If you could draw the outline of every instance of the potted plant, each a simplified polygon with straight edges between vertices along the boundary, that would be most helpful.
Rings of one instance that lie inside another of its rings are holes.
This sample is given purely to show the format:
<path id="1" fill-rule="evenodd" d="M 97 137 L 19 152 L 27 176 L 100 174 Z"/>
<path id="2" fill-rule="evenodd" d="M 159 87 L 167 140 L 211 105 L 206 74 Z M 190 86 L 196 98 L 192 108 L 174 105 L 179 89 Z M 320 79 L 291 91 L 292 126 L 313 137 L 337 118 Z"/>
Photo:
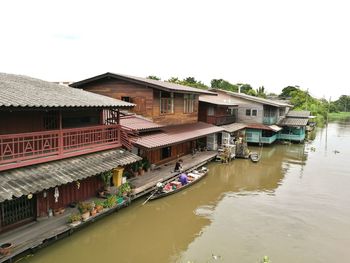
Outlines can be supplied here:
<path id="1" fill-rule="evenodd" d="M 105 201 L 105 207 L 110 208 L 111 208 L 115 206 L 117 202 L 116 197 L 115 195 L 110 195 L 110 197 L 109 195 Z"/>
<path id="2" fill-rule="evenodd" d="M 131 187 L 129 183 L 130 182 L 127 182 L 123 184 L 119 187 L 119 192 L 120 196 L 125 196 L 129 195 L 131 191 Z"/>
<path id="3" fill-rule="evenodd" d="M 71 214 L 68 218 L 68 223 L 72 224 L 70 225 L 72 226 L 76 226 L 80 224 L 81 222 L 82 217 L 81 216 L 79 213 L 75 213 Z"/>
<path id="4" fill-rule="evenodd" d="M 11 243 L 3 243 L 5 244 L 1 244 L 0 249 L 0 254 L 4 255 L 8 255 L 11 254 L 11 251 L 13 247 L 13 244 Z"/>
<path id="5" fill-rule="evenodd" d="M 103 209 L 104 208 L 103 205 L 103 201 L 98 200 L 96 201 L 95 202 L 95 206 L 97 213 L 100 213 Z"/>
<path id="6" fill-rule="evenodd" d="M 104 189 L 107 191 L 109 191 L 110 186 L 111 178 L 113 174 L 112 171 L 107 171 L 103 173 L 102 172 L 101 177 L 102 178 L 104 185 Z"/>
<path id="7" fill-rule="evenodd" d="M 90 217 L 91 205 L 90 203 L 86 202 L 80 202 L 78 205 L 78 209 L 81 214 L 82 220 L 85 221 Z"/>
<path id="8" fill-rule="evenodd" d="M 151 167 L 151 164 L 147 158 L 144 158 L 143 163 L 143 167 L 145 170 L 145 171 L 149 172 Z"/>
<path id="9" fill-rule="evenodd" d="M 93 200 L 90 204 L 90 212 L 91 216 L 95 216 L 97 213 L 96 205 L 94 201 Z"/>
<path id="10" fill-rule="evenodd" d="M 136 162 L 132 164 L 131 168 L 134 176 L 136 177 L 138 174 L 139 166 L 139 162 Z"/>
<path id="11" fill-rule="evenodd" d="M 143 165 L 142 161 L 139 161 L 138 164 L 138 175 L 140 176 L 144 175 L 144 172 Z"/>

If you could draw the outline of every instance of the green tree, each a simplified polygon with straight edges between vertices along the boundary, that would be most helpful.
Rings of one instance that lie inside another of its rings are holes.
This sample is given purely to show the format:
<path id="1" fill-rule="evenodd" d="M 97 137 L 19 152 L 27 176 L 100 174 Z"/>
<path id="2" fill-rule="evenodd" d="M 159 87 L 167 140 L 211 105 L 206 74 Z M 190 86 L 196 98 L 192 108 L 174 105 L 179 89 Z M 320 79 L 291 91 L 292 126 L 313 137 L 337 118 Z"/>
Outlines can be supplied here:
<path id="1" fill-rule="evenodd" d="M 211 88 L 215 89 L 219 89 L 235 92 L 239 91 L 238 90 L 238 86 L 230 83 L 230 82 L 227 81 L 222 79 L 212 79 L 211 82 Z"/>
<path id="2" fill-rule="evenodd" d="M 154 75 L 151 75 L 146 78 L 148 79 L 156 80 L 160 80 L 162 79 Z"/>
<path id="3" fill-rule="evenodd" d="M 282 89 L 282 93 L 278 96 L 283 99 L 287 99 L 291 97 L 292 95 L 291 93 L 295 91 L 299 90 L 298 86 L 288 86 Z"/>
<path id="4" fill-rule="evenodd" d="M 257 96 L 263 98 L 267 98 L 267 95 L 266 95 L 264 86 L 259 87 L 256 91 L 257 95 Z"/>

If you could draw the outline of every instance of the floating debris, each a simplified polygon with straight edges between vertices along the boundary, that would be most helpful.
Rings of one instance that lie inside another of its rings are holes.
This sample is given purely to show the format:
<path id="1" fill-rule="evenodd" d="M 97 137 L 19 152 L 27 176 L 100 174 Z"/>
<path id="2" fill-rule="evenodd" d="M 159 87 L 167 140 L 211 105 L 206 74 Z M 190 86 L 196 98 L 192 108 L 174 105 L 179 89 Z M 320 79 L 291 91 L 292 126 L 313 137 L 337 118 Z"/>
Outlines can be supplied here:
<path id="1" fill-rule="evenodd" d="M 215 260 L 217 260 L 221 259 L 221 256 L 220 255 L 216 255 L 212 254 L 212 258 Z"/>

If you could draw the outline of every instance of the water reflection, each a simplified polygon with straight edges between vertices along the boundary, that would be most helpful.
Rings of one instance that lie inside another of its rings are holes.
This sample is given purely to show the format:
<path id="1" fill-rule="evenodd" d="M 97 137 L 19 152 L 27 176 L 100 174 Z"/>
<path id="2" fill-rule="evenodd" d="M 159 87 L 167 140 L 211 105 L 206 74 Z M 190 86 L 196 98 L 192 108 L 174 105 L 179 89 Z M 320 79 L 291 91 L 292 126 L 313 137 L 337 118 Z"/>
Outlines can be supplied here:
<path id="1" fill-rule="evenodd" d="M 349 252 L 339 246 L 350 240 L 350 226 L 348 222 L 350 217 L 349 192 L 346 187 L 350 182 L 348 165 L 342 165 L 350 153 L 350 140 L 344 142 L 342 138 L 350 136 L 348 124 L 337 123 L 329 125 L 327 138 L 328 150 L 324 149 L 326 143 L 323 129 L 317 130 L 316 140 L 307 144 L 299 144 L 264 146 L 260 162 L 256 164 L 246 160 L 238 159 L 228 164 L 213 163 L 209 164 L 210 172 L 206 178 L 190 188 L 175 195 L 154 201 L 141 206 L 143 200 L 133 203 L 130 207 L 100 221 L 72 236 L 42 251 L 33 257 L 30 262 L 90 262 L 102 261 L 135 262 L 212 262 L 212 254 L 222 255 L 221 262 L 257 262 L 258 258 L 266 254 L 272 257 L 273 262 L 329 262 L 337 250 L 343 255 Z M 334 154 L 333 149 L 338 149 L 342 154 Z M 261 148 L 257 147 L 251 149 L 260 152 Z M 332 257 L 322 252 L 328 250 Z M 347 127 L 344 132 L 343 125 Z"/>

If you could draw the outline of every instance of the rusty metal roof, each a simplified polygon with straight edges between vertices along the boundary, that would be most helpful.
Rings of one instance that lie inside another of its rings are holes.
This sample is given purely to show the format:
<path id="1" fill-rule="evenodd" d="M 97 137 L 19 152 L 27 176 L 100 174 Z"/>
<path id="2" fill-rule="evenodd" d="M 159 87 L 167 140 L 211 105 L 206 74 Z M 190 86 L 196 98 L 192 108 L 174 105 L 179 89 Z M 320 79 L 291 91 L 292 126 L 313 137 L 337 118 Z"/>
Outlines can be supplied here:
<path id="1" fill-rule="evenodd" d="M 154 130 L 158 130 L 165 125 L 158 124 L 153 122 L 152 121 L 140 116 L 136 115 L 129 115 L 131 116 L 127 116 L 120 118 L 120 124 L 130 129 L 131 129 L 143 132 Z"/>
<path id="2" fill-rule="evenodd" d="M 299 118 L 291 117 L 287 117 L 283 119 L 278 123 L 278 125 L 283 126 L 297 127 L 300 126 L 306 126 L 308 122 L 308 118 Z"/>
<path id="3" fill-rule="evenodd" d="M 0 107 L 48 107 L 52 108 L 71 107 L 89 107 L 112 108 L 122 107 L 125 108 L 130 108 L 134 106 L 133 104 L 101 95 L 96 94 L 82 90 L 77 89 L 25 76 L 12 74 L 0 73 Z"/>
<path id="4" fill-rule="evenodd" d="M 141 157 L 134 154 L 123 149 L 116 149 L 74 157 L 67 159 L 56 161 L 5 171 L 0 173 L 0 202 L 32 193 L 40 192 L 40 191 L 90 177 L 112 169 L 118 166 L 123 166 L 141 160 Z"/>
<path id="5" fill-rule="evenodd" d="M 231 124 L 219 126 L 222 128 L 227 132 L 229 132 L 229 133 L 237 131 L 243 129 L 247 127 L 247 125 L 243 123 L 233 123 Z"/>
<path id="6" fill-rule="evenodd" d="M 141 136 L 139 138 L 135 139 L 134 144 L 138 146 L 150 149 L 155 148 L 163 147 L 179 143 L 198 138 L 203 137 L 207 135 L 219 132 L 224 131 L 224 129 L 220 127 L 205 123 L 201 122 L 186 124 L 170 126 L 162 128 L 162 131 L 153 134 Z"/>
<path id="7" fill-rule="evenodd" d="M 170 91 L 171 92 L 188 93 L 203 94 L 216 95 L 216 94 L 207 90 L 200 89 L 192 87 L 177 84 L 165 81 L 156 80 L 138 77 L 127 75 L 108 72 L 103 74 L 96 76 L 70 84 L 70 86 L 77 88 L 83 88 L 84 85 L 93 82 L 103 79 L 112 78 L 116 79 L 120 79 L 131 82 L 162 90 Z"/>
<path id="8" fill-rule="evenodd" d="M 311 112 L 309 111 L 297 111 L 293 110 L 295 111 L 289 111 L 286 116 L 289 117 L 305 118 L 308 118 L 310 116 Z"/>

